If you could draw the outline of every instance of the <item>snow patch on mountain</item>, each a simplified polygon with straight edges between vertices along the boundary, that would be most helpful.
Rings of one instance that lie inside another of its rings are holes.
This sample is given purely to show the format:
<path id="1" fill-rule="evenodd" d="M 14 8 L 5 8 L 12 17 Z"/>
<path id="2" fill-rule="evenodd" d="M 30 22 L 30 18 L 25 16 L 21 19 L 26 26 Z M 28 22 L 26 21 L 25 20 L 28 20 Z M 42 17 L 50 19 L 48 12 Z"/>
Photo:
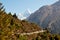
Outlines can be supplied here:
<path id="1" fill-rule="evenodd" d="M 31 11 L 28 9 L 23 13 L 19 13 L 18 16 L 19 19 L 24 20 L 25 19 L 31 15 Z"/>

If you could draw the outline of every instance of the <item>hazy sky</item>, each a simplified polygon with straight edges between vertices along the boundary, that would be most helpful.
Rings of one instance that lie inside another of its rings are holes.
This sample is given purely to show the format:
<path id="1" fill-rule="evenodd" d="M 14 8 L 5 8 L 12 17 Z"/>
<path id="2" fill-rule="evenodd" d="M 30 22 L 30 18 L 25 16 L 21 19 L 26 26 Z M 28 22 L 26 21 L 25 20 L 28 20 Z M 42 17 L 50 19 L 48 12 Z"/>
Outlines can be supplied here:
<path id="1" fill-rule="evenodd" d="M 38 9 L 42 6 L 45 5 L 52 4 L 58 0 L 0 0 L 1 4 L 2 2 L 7 12 L 18 13 L 24 13 L 26 9 L 27 10 L 28 9 L 32 12 Z"/>

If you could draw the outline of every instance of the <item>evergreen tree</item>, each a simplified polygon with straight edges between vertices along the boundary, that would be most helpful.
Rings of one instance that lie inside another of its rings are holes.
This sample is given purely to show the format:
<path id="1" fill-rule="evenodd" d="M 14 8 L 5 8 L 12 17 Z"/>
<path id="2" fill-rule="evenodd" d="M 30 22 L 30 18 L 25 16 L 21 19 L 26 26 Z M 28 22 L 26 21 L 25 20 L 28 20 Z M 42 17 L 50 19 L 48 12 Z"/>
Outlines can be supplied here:
<path id="1" fill-rule="evenodd" d="M 4 5 L 3 7 L 2 3 L 0 3 L 0 13 L 1 13 L 5 12 Z"/>
<path id="2" fill-rule="evenodd" d="M 14 13 L 13 17 L 16 18 L 17 18 L 16 13 Z"/>
<path id="3" fill-rule="evenodd" d="M 8 14 L 8 15 L 12 15 L 10 11 Z"/>

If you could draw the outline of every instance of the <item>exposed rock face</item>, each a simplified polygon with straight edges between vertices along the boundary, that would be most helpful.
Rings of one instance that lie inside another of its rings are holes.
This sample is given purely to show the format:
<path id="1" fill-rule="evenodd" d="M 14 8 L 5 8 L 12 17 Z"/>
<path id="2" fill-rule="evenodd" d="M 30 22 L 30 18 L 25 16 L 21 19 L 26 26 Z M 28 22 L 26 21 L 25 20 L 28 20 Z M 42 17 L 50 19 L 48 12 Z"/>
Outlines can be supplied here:
<path id="1" fill-rule="evenodd" d="M 42 26 L 42 28 L 48 28 L 51 33 L 60 33 L 60 1 L 59 1 L 55 3 L 54 4 L 41 7 L 41 8 L 29 16 L 28 21 L 33 22 L 37 24 Z"/>

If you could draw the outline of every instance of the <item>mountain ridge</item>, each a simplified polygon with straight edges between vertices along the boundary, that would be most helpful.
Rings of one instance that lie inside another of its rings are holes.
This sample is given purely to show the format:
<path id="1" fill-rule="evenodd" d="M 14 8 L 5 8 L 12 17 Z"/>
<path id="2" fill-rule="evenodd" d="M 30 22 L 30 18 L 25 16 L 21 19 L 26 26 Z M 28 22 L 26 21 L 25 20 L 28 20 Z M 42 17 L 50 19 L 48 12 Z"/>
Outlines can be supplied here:
<path id="1" fill-rule="evenodd" d="M 39 25 L 44 29 L 44 28 L 48 28 L 48 30 L 52 33 L 58 33 L 59 35 L 60 31 L 60 22 L 59 24 L 60 18 L 60 1 L 57 1 L 57 2 L 51 5 L 47 5 L 40 8 L 32 14 L 29 16 L 27 20 L 31 22 L 35 23 Z M 57 29 L 58 29 L 58 30 L 57 31 Z"/>

